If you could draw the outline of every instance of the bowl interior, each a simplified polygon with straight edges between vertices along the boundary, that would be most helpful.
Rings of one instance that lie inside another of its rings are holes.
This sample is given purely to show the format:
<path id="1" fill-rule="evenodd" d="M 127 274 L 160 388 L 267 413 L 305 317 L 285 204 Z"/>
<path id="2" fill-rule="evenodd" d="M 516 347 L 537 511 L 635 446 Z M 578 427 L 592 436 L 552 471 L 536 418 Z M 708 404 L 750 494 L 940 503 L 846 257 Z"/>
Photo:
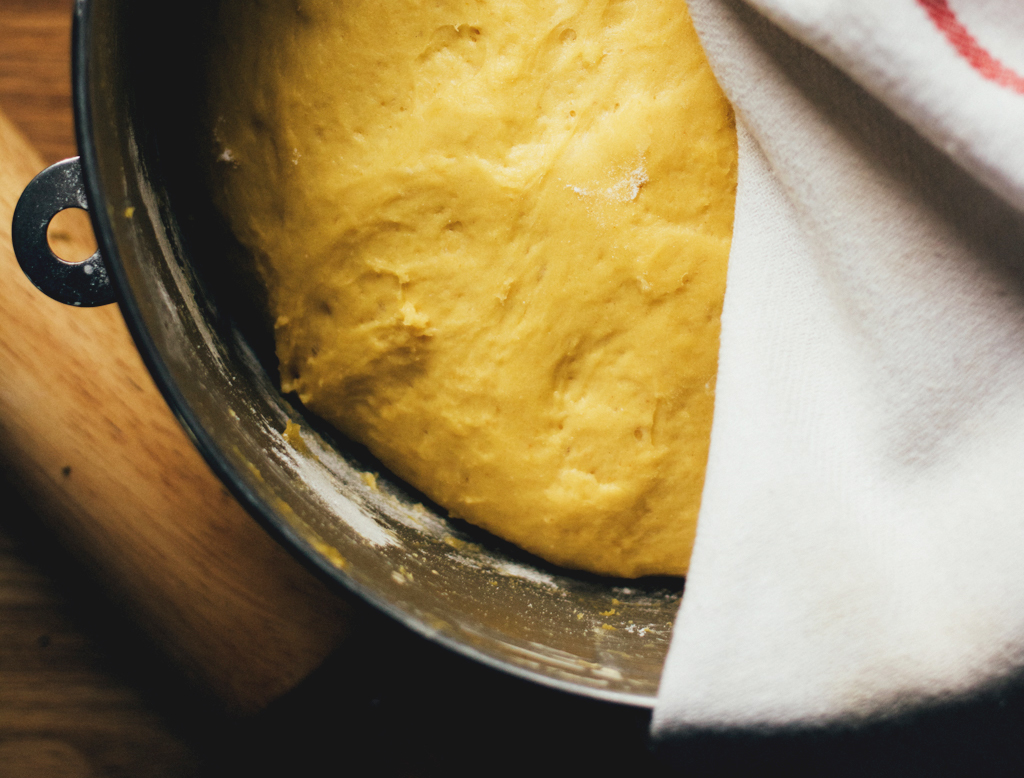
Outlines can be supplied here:
<path id="1" fill-rule="evenodd" d="M 389 473 L 366 449 L 345 439 L 279 392 L 272 344 L 237 246 L 225 232 L 205 192 L 204 172 L 213 142 L 202 117 L 206 41 L 216 4 L 184 0 L 174 5 L 93 0 L 77 4 L 75 41 L 75 106 L 81 151 L 98 237 L 109 270 L 119 288 L 125 317 L 159 386 L 213 468 L 254 516 L 296 554 L 330 580 L 354 592 L 408 626 L 460 652 L 520 676 L 585 695 L 635 705 L 653 705 L 682 587 L 680 579 L 615 580 L 555 568 L 465 523 L 447 518 L 445 511 Z"/>

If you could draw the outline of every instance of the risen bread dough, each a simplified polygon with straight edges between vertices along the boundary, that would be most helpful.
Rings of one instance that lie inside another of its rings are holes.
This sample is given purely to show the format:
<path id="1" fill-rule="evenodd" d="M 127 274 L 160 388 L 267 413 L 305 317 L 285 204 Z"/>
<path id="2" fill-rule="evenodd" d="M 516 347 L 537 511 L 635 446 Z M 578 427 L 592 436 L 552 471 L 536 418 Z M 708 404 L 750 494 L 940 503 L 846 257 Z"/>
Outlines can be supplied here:
<path id="1" fill-rule="evenodd" d="M 710 433 L 721 309 L 735 195 L 736 141 L 732 114 L 706 63 L 683 2 L 502 0 L 498 2 L 389 0 L 228 0 L 221 13 L 223 43 L 214 61 L 211 96 L 217 117 L 219 203 L 240 240 L 253 251 L 269 291 L 284 390 L 373 451 L 388 467 L 452 512 L 555 563 L 620 576 L 685 573 L 694 536 Z"/>

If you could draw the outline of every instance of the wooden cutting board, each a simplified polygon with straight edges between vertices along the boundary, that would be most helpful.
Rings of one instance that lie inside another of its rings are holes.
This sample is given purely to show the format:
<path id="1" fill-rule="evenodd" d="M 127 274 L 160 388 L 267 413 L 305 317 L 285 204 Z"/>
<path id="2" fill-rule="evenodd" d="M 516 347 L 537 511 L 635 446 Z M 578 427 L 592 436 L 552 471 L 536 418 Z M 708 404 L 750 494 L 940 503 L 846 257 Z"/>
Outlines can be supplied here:
<path id="1" fill-rule="evenodd" d="M 10 243 L 10 221 L 17 198 L 30 178 L 45 166 L 41 157 L 3 114 L 0 103 L 0 467 L 69 548 L 104 582 L 106 588 L 192 679 L 216 695 L 230 711 L 254 712 L 296 684 L 322 661 L 347 633 L 350 607 L 289 556 L 237 505 L 199 456 L 160 396 L 142 363 L 116 306 L 87 310 L 69 308 L 49 300 L 31 286 L 18 267 Z M 70 222 L 50 238 L 59 256 L 79 255 L 92 240 L 87 224 Z M 22 57 L 34 41 L 51 41 L 30 24 L 22 37 L 3 41 L 5 52 Z M 59 52 L 52 65 L 66 79 L 67 52 Z M 65 104 L 50 112 L 66 120 L 69 110 Z M 18 87 L 2 83 L 8 96 Z"/>

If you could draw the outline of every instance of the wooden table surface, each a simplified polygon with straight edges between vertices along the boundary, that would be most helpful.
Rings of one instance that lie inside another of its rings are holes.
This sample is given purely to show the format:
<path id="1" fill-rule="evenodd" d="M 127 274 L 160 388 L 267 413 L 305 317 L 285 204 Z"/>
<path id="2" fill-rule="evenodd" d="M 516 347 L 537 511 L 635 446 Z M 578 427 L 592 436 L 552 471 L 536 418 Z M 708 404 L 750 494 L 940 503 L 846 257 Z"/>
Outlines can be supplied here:
<path id="1" fill-rule="evenodd" d="M 305 682 L 255 717 L 232 717 L 184 680 L 178 671 L 45 527 L 14 483 L 0 479 L 0 484 L 0 605 L 0 778 L 39 776 L 151 776 L 324 774 L 323 763 L 335 766 L 328 774 L 385 775 L 565 774 L 661 771 L 646 749 L 647 712 L 581 700 L 506 677 L 437 648 L 373 613 L 363 613 L 361 628 Z M 72 0 L 0 0 L 0 107 L 49 163 L 76 154 L 70 103 L 69 49 Z"/>

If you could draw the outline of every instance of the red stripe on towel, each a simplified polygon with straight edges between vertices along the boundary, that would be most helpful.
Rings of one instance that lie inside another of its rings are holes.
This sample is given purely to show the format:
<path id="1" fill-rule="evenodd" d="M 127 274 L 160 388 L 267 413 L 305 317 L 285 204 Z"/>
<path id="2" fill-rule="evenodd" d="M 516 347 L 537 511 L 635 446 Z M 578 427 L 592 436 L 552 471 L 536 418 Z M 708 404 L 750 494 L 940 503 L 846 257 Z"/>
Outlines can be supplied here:
<path id="1" fill-rule="evenodd" d="M 983 77 L 1020 94 L 1024 94 L 1024 77 L 1002 63 L 984 48 L 956 16 L 946 0 L 918 0 L 919 4 L 924 8 L 933 22 L 959 54 Z"/>

